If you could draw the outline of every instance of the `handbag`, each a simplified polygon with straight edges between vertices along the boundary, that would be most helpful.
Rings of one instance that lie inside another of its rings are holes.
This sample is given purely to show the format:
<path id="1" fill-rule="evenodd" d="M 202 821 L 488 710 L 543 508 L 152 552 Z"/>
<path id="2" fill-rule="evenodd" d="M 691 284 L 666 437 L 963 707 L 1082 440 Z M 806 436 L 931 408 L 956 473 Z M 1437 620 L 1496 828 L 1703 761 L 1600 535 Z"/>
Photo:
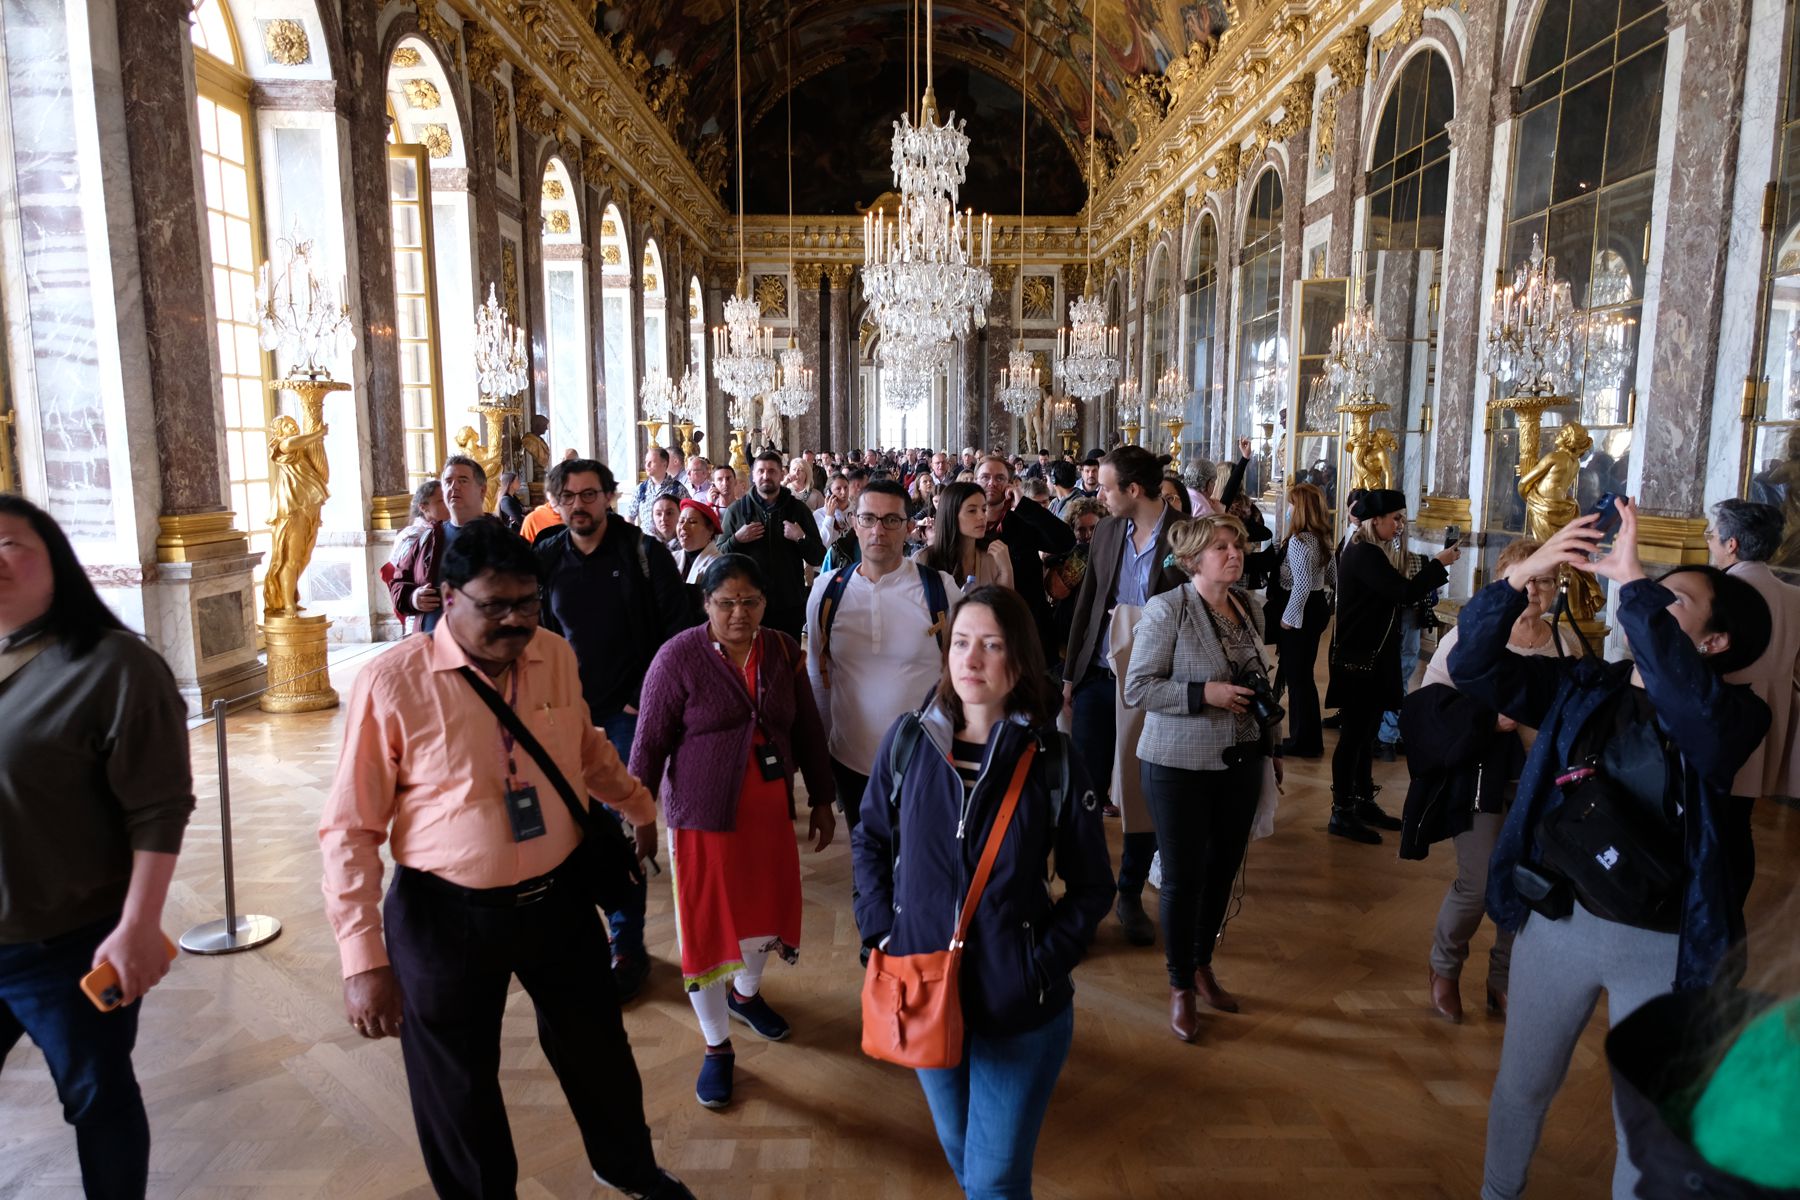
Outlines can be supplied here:
<path id="1" fill-rule="evenodd" d="M 947 949 L 910 955 L 889 955 L 879 948 L 871 950 L 861 994 L 863 1052 L 873 1058 L 916 1069 L 956 1068 L 962 1060 L 964 1037 L 959 981 L 964 941 L 1016 810 L 1037 748 L 1033 743 L 1023 751 L 986 842 Z"/>
<path id="2" fill-rule="evenodd" d="M 577 828 L 583 832 L 582 840 L 568 861 L 578 877 L 583 895 L 608 913 L 625 909 L 645 883 L 634 844 L 625 836 L 619 823 L 603 813 L 598 802 L 582 805 L 565 776 L 510 705 L 470 667 L 464 665 L 458 672 L 537 764 L 569 810 Z"/>

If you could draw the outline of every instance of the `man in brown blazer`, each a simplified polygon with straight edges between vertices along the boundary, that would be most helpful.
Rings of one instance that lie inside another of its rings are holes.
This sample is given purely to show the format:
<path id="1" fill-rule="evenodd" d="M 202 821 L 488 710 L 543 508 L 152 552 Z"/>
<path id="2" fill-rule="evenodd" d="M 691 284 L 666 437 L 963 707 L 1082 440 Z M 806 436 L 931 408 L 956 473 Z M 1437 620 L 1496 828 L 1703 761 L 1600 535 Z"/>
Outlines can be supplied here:
<path id="1" fill-rule="evenodd" d="M 1800 588 L 1780 580 L 1766 563 L 1782 542 L 1784 518 L 1779 507 L 1731 498 L 1716 504 L 1705 534 L 1712 564 L 1753 585 L 1770 609 L 1771 635 L 1767 651 L 1749 667 L 1726 677 L 1728 682 L 1747 683 L 1769 707 L 1772 721 L 1764 741 L 1741 768 L 1732 786 L 1725 840 L 1740 901 L 1751 885 L 1755 863 L 1749 816 L 1755 799 L 1762 796 L 1793 796 L 1800 791 L 1800 765 L 1795 756 L 1800 747 L 1800 706 L 1796 701 L 1796 688 L 1800 686 Z"/>
<path id="2" fill-rule="evenodd" d="M 1117 916 L 1132 944 L 1154 944 L 1154 925 L 1144 911 L 1141 896 L 1156 848 L 1154 829 L 1138 783 L 1134 746 L 1141 715 L 1125 712 L 1117 679 L 1124 673 L 1114 653 L 1129 653 L 1129 632 L 1138 611 L 1151 597 L 1181 586 L 1187 578 L 1169 559 L 1168 528 L 1181 517 L 1160 498 L 1161 469 L 1148 449 L 1123 445 L 1105 456 L 1099 468 L 1099 493 L 1110 514 L 1095 530 L 1088 568 L 1076 597 L 1063 669 L 1065 706 L 1071 710 L 1073 739 L 1090 775 L 1104 789 L 1120 767 L 1109 801 L 1123 817 L 1125 834 L 1118 879 Z"/>

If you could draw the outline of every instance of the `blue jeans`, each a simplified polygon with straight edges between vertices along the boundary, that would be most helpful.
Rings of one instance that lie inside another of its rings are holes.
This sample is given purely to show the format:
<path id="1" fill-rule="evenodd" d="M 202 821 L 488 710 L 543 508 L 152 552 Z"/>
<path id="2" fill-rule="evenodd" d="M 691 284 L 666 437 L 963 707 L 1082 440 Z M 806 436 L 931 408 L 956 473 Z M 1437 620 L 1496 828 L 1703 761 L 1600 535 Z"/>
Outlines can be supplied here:
<path id="1" fill-rule="evenodd" d="M 1401 647 L 1401 674 L 1403 689 L 1409 691 L 1421 651 L 1421 629 L 1412 608 L 1406 608 L 1400 613 Z M 1390 710 L 1383 714 L 1378 733 L 1378 740 L 1384 744 L 1391 745 L 1400 740 L 1399 710 Z"/>
<path id="2" fill-rule="evenodd" d="M 1073 1043 L 1073 1004 L 1040 1028 L 1001 1037 L 968 1033 L 960 1067 L 917 1071 L 945 1155 L 968 1200 L 1030 1200 L 1035 1148 L 1054 1086 Z"/>
<path id="3" fill-rule="evenodd" d="M 635 888 L 628 907 L 607 915 L 614 956 L 644 957 L 647 953 L 644 940 L 647 897 L 647 879 Z M 624 761 L 629 761 L 638 719 L 637 714 L 620 711 L 595 722 Z M 610 808 L 601 805 L 600 810 L 606 817 L 622 827 L 617 814 Z"/>
<path id="4" fill-rule="evenodd" d="M 95 1008 L 79 988 L 79 980 L 89 971 L 94 951 L 118 923 L 115 916 L 43 942 L 0 945 L 0 1064 L 23 1035 L 28 1035 L 44 1055 L 68 1123 L 74 1127 L 85 1193 L 89 1198 L 142 1198 L 146 1195 L 150 1140 L 148 1121 L 131 1061 L 141 1006 L 136 1003 L 104 1014 Z"/>

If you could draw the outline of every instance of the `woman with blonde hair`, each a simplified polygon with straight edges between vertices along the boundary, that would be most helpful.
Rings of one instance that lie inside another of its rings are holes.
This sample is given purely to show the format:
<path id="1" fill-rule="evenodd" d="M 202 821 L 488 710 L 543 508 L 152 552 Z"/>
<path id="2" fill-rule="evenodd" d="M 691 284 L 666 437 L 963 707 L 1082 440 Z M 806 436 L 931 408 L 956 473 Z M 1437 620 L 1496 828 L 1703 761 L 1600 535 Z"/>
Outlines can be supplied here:
<path id="1" fill-rule="evenodd" d="M 1176 1038 L 1190 1043 L 1199 1033 L 1196 998 L 1223 1012 L 1238 1012 L 1238 1001 L 1220 986 L 1212 968 L 1213 951 L 1224 923 L 1234 881 L 1244 856 L 1270 758 L 1278 782 L 1283 772 L 1273 734 L 1281 715 L 1267 700 L 1267 666 L 1262 657 L 1262 609 L 1256 598 L 1241 586 L 1248 535 L 1239 519 L 1225 514 L 1176 523 L 1168 537 L 1171 554 L 1192 583 L 1148 599 L 1136 629 L 1123 689 L 1125 701 L 1147 713 L 1136 752 L 1161 858 L 1160 913 L 1170 985 L 1170 1027 Z M 1266 702 L 1256 702 L 1258 682 Z"/>
<path id="2" fill-rule="evenodd" d="M 1289 488 L 1288 534 L 1280 549 L 1278 587 L 1270 599 L 1282 599 L 1277 636 L 1279 663 L 1275 681 L 1276 696 L 1287 695 L 1289 737 L 1282 744 L 1284 754 L 1315 759 L 1323 754 L 1321 714 L 1315 671 L 1318 646 L 1331 615 L 1330 592 L 1335 584 L 1335 562 L 1331 553 L 1333 531 L 1323 492 L 1314 484 L 1298 483 Z"/>

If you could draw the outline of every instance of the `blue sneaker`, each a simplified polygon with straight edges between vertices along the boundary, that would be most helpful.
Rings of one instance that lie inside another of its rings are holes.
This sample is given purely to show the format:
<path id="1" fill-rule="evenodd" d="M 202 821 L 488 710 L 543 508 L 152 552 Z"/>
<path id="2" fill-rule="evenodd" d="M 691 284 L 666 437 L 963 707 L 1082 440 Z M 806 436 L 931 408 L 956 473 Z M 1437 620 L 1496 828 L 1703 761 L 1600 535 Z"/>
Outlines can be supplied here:
<path id="1" fill-rule="evenodd" d="M 731 1015 L 747 1024 L 760 1036 L 771 1041 L 785 1041 L 790 1035 L 791 1029 L 787 1021 L 774 1011 L 760 994 L 743 998 L 732 985 L 728 994 L 728 1007 Z"/>
<path id="2" fill-rule="evenodd" d="M 732 1051 L 718 1052 L 710 1051 L 705 1054 L 696 1086 L 696 1098 L 702 1106 L 715 1110 L 723 1109 L 729 1105 L 732 1096 L 735 1055 Z"/>

